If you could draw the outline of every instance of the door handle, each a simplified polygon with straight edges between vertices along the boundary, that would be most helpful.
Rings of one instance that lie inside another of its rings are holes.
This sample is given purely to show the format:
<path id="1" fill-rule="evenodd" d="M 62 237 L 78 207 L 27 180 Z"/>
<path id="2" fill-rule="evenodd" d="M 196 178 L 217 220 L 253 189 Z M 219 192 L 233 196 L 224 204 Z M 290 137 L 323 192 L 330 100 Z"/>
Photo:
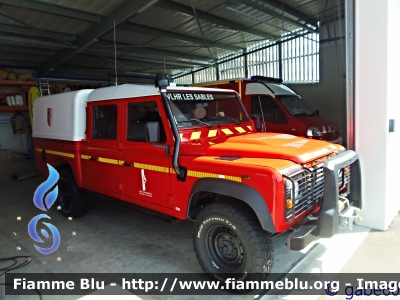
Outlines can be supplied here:
<path id="1" fill-rule="evenodd" d="M 94 157 L 90 157 L 89 159 L 93 161 L 98 161 L 98 158 Z"/>
<path id="2" fill-rule="evenodd" d="M 123 165 L 124 166 L 132 167 L 135 165 L 131 163 L 124 162 Z"/>

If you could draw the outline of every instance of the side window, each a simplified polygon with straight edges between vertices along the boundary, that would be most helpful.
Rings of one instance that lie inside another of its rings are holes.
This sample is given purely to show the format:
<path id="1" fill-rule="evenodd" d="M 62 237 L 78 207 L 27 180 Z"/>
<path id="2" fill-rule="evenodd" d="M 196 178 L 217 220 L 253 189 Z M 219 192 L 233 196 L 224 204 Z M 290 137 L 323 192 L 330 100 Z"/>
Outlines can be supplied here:
<path id="1" fill-rule="evenodd" d="M 265 96 L 253 96 L 251 99 L 251 114 L 263 114 L 264 120 L 271 123 L 285 123 L 288 121 L 286 116 L 280 107 L 276 103 L 272 98 Z"/>
<path id="2" fill-rule="evenodd" d="M 92 137 L 98 139 L 116 140 L 117 136 L 117 107 L 116 103 L 111 105 L 101 105 L 93 107 L 93 132 Z"/>
<path id="3" fill-rule="evenodd" d="M 267 107 L 267 102 L 264 96 L 253 96 L 251 99 L 251 115 L 257 114 L 261 114 L 261 111 L 265 112 L 263 113 L 265 114 Z"/>
<path id="4" fill-rule="evenodd" d="M 145 126 L 147 122 L 158 122 L 160 129 L 160 142 L 165 144 L 166 140 L 166 135 L 165 131 L 156 101 L 147 101 L 145 102 L 133 102 L 128 104 L 127 125 L 127 140 L 130 141 L 142 142 L 146 142 L 145 130 Z"/>

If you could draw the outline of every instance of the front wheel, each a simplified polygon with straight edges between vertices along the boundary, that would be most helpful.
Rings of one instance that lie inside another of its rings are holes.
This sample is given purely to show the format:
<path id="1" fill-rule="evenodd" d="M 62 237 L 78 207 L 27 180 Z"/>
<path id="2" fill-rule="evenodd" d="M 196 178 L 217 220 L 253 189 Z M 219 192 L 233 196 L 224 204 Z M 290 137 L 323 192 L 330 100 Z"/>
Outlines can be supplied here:
<path id="1" fill-rule="evenodd" d="M 264 280 L 269 273 L 273 265 L 273 245 L 269 234 L 262 229 L 254 212 L 244 203 L 233 200 L 231 201 L 215 202 L 205 207 L 197 216 L 194 225 L 194 248 L 198 260 L 204 272 L 212 279 L 224 280 L 227 277 L 239 279 L 244 281 L 251 280 Z"/>

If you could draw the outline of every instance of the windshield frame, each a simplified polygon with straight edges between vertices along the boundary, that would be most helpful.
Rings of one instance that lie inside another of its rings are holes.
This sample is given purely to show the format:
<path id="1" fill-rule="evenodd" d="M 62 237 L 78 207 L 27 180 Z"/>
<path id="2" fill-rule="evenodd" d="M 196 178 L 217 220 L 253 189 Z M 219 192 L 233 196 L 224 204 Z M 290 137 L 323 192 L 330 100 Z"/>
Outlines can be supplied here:
<path id="1" fill-rule="evenodd" d="M 205 127 L 208 122 L 209 125 L 208 127 L 227 125 L 232 124 L 238 125 L 242 123 L 250 122 L 250 117 L 241 100 L 237 92 L 232 90 L 210 89 L 176 89 L 167 89 L 166 94 L 166 99 L 172 114 L 173 120 L 178 129 L 186 129 L 196 127 Z M 242 121 L 238 118 L 236 122 L 233 120 L 236 119 L 227 115 L 218 117 L 216 115 L 212 120 L 202 121 L 206 124 L 202 124 L 199 122 L 186 120 L 184 121 L 178 122 L 171 106 L 171 102 L 178 101 L 185 101 L 195 103 L 199 100 L 170 100 L 167 95 L 171 93 L 190 94 L 211 94 L 226 95 L 226 98 L 235 98 L 239 111 L 242 115 Z M 222 120 L 225 122 L 218 122 Z"/>
<path id="2" fill-rule="evenodd" d="M 313 110 L 305 100 L 298 95 L 275 95 L 276 98 L 279 102 L 290 115 L 294 117 L 309 117 L 316 116 L 315 110 Z M 284 104 L 285 103 L 281 100 L 287 98 L 294 98 L 298 99 L 306 110 L 308 110 L 309 111 L 295 113 Z"/>

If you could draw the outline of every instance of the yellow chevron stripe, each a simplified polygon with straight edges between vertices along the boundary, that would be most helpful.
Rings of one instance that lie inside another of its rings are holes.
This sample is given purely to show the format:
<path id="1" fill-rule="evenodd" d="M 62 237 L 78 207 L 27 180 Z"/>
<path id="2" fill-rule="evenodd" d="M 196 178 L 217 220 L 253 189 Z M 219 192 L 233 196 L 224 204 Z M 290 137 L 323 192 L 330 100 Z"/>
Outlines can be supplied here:
<path id="1" fill-rule="evenodd" d="M 250 125 L 246 126 L 248 127 L 248 129 L 252 130 L 252 126 L 248 126 Z"/>
<path id="2" fill-rule="evenodd" d="M 217 134 L 217 130 L 215 129 L 211 130 L 208 132 L 208 137 L 215 137 Z"/>
<path id="3" fill-rule="evenodd" d="M 230 135 L 234 133 L 229 129 L 227 128 L 222 128 L 224 129 L 220 129 L 227 135 Z"/>
<path id="4" fill-rule="evenodd" d="M 243 133 L 247 131 L 245 130 L 241 127 L 235 127 L 235 128 L 239 133 Z"/>
<path id="5" fill-rule="evenodd" d="M 199 139 L 201 135 L 201 131 L 197 132 L 192 132 L 190 139 L 191 140 L 195 140 Z"/>

